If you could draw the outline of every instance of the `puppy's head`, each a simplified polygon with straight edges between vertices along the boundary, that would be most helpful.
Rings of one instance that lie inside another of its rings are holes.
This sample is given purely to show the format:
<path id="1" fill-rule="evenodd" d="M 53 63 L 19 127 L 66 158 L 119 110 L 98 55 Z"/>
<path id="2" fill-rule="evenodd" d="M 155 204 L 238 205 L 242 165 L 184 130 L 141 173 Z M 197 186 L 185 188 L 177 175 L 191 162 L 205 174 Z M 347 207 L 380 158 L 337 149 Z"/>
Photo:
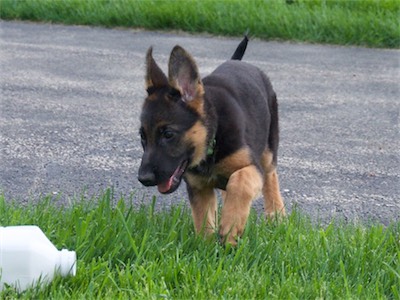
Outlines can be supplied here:
<path id="1" fill-rule="evenodd" d="M 146 186 L 157 186 L 160 193 L 171 193 L 177 189 L 187 168 L 198 164 L 205 157 L 207 140 L 207 130 L 204 124 L 204 88 L 195 61 L 181 46 L 175 46 L 170 55 L 168 78 L 157 65 L 152 56 L 152 47 L 148 50 L 146 58 L 146 86 L 148 95 L 144 102 L 140 119 L 141 123 L 140 132 L 142 146 L 144 151 L 138 177 L 139 181 Z"/>

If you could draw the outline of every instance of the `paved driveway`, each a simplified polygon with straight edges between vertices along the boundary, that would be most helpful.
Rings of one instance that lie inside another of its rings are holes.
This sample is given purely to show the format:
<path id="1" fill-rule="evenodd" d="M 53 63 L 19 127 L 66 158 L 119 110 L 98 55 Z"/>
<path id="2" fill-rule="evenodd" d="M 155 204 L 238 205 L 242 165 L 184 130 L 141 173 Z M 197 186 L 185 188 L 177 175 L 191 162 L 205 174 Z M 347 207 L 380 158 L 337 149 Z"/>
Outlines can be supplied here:
<path id="1" fill-rule="evenodd" d="M 202 74 L 207 74 L 231 55 L 240 39 L 233 39 L 168 33 L 15 22 L 0 22 L 0 72 L 1 86 L 0 131 L 1 160 L 0 187 L 8 200 L 13 199 L 22 202 L 38 199 L 40 195 L 50 194 L 65 201 L 76 195 L 96 195 L 108 187 L 113 187 L 116 195 L 124 195 L 136 202 L 150 202 L 153 195 L 157 197 L 157 207 L 187 200 L 184 187 L 171 196 L 159 196 L 156 189 L 144 189 L 136 180 L 141 153 L 138 135 L 138 115 L 144 95 L 144 53 L 150 45 L 154 45 L 154 56 L 165 71 L 170 49 L 179 43 L 195 56 Z M 270 77 L 280 101 L 281 141 L 279 164 L 281 188 L 289 210 L 296 206 L 317 220 L 328 221 L 334 216 L 350 220 L 377 220 L 386 224 L 392 220 L 400 218 L 400 165 L 399 160 L 400 138 L 399 116 L 400 104 L 400 51 L 271 42 L 252 40 L 243 59 L 262 68 Z M 257 200 L 254 205 L 255 209 L 262 211 L 262 200 Z"/>

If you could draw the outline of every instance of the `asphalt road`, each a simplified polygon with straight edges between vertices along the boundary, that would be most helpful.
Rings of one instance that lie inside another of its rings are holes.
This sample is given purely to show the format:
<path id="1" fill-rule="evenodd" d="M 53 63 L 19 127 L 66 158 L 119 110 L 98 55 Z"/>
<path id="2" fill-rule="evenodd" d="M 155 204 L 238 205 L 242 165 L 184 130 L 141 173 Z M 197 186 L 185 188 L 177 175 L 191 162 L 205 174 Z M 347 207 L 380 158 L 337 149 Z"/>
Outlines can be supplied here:
<path id="1" fill-rule="evenodd" d="M 159 208 L 187 200 L 183 186 L 174 195 L 162 196 L 156 190 L 142 187 L 136 179 L 141 155 L 141 149 L 138 134 L 138 114 L 145 95 L 144 84 L 144 56 L 149 45 L 154 45 L 154 56 L 164 70 L 172 47 L 178 43 L 194 55 L 202 74 L 209 73 L 232 54 L 240 39 L 188 35 L 180 33 L 168 33 L 15 22 L 0 22 L 0 77 L 1 81 L 0 134 L 1 157 L 0 188 L 8 200 L 14 199 L 22 203 L 50 194 L 66 203 L 73 197 L 83 195 L 91 197 L 112 186 L 116 195 L 123 195 L 137 203 L 148 203 L 155 194 Z M 400 219 L 400 128 L 399 124 L 400 98 L 400 50 L 389 50 L 258 41 L 251 39 L 244 60 L 258 66 L 268 74 L 277 93 L 280 105 L 281 135 L 279 170 L 282 192 L 289 211 L 295 206 L 317 220 L 324 222 L 337 217 L 355 222 L 372 220 L 384 223 Z M 254 202 L 254 209 L 262 211 L 262 200 Z"/>

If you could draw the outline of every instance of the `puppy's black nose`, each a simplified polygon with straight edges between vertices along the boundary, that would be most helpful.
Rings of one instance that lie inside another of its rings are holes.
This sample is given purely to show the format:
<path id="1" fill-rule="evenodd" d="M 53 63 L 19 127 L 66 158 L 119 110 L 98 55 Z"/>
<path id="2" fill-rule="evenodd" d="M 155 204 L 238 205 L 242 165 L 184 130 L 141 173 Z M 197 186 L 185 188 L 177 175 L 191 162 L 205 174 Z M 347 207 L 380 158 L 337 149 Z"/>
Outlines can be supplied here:
<path id="1" fill-rule="evenodd" d="M 144 173 L 139 173 L 138 180 L 145 186 L 155 186 L 156 184 L 155 174 L 151 172 L 148 172 Z"/>

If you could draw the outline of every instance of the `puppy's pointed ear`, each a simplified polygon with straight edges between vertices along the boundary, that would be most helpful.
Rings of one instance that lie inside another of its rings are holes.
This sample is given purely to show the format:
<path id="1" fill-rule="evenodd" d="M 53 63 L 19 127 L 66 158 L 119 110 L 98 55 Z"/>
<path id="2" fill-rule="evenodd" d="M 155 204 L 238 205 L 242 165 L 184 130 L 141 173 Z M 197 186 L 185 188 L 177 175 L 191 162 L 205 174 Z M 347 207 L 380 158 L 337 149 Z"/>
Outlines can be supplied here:
<path id="1" fill-rule="evenodd" d="M 151 94 L 151 91 L 157 88 L 163 87 L 168 85 L 168 80 L 166 76 L 159 67 L 156 63 L 152 56 L 152 47 L 150 47 L 147 52 L 146 59 L 146 69 L 147 67 L 145 80 L 146 82 L 146 88 L 148 93 Z"/>
<path id="2" fill-rule="evenodd" d="M 172 51 L 170 56 L 169 63 L 169 84 L 176 89 L 180 91 L 182 98 L 183 102 L 189 102 L 203 95 L 204 91 L 200 76 L 198 70 L 197 66 L 193 58 L 183 48 L 179 46 L 175 46 Z"/>

